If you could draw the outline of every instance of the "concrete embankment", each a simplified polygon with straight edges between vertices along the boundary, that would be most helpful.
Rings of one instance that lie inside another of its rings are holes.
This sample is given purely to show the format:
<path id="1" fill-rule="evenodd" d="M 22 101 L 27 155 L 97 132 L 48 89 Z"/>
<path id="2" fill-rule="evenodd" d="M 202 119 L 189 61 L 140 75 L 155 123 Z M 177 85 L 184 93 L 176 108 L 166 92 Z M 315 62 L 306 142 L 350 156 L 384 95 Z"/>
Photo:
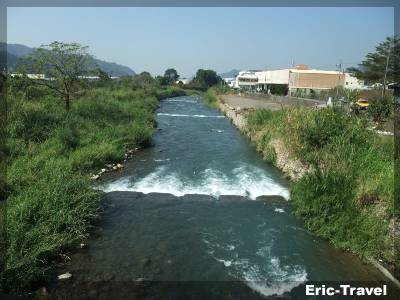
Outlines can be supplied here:
<path id="1" fill-rule="evenodd" d="M 288 178 L 295 181 L 301 178 L 310 168 L 297 159 L 291 157 L 283 141 L 279 139 L 274 139 L 269 142 L 269 148 L 274 152 L 275 162 L 275 166 L 281 170 Z M 244 107 L 246 108 L 232 106 L 224 101 L 224 98 L 221 98 L 218 105 L 220 110 L 225 114 L 238 129 L 252 140 L 256 139 L 256 136 L 252 136 L 247 129 L 247 115 L 252 111 L 254 111 L 255 107 Z M 271 104 L 267 103 L 263 107 L 267 107 Z M 259 151 L 261 149 L 256 149 Z"/>

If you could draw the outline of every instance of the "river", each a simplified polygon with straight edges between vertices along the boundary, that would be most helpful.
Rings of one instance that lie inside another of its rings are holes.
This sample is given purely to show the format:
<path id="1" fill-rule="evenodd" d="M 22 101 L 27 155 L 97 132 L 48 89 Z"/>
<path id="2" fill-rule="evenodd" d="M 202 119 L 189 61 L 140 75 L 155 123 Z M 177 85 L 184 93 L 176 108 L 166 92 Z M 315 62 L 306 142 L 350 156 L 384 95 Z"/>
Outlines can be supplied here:
<path id="1" fill-rule="evenodd" d="M 304 283 L 310 281 L 333 281 L 344 280 L 377 282 L 386 280 L 378 271 L 350 254 L 334 249 L 331 245 L 305 230 L 300 221 L 293 216 L 290 200 L 289 185 L 280 172 L 264 161 L 247 140 L 220 112 L 205 106 L 199 96 L 189 96 L 163 100 L 157 114 L 158 130 L 153 138 L 152 147 L 139 151 L 121 172 L 110 175 L 99 188 L 106 192 L 105 201 L 106 208 L 102 218 L 101 227 L 94 238 L 89 241 L 89 247 L 72 255 L 72 260 L 61 269 L 74 275 L 71 280 L 49 286 L 55 298 L 75 292 L 83 298 L 104 299 L 110 298 L 171 299 L 213 299 L 263 299 L 276 296 L 299 299 L 304 298 Z"/>

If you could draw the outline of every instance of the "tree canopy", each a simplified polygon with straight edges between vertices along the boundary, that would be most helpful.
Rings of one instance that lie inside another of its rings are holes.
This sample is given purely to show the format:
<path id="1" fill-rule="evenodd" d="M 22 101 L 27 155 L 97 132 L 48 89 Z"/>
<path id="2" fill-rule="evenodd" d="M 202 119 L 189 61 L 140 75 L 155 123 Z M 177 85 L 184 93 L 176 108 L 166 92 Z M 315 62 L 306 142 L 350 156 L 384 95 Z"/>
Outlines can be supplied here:
<path id="1" fill-rule="evenodd" d="M 33 81 L 34 83 L 46 86 L 59 94 L 65 102 L 66 109 L 69 110 L 71 100 L 78 89 L 83 76 L 88 75 L 95 70 L 93 57 L 88 52 L 88 47 L 75 43 L 65 43 L 56 41 L 48 45 L 43 45 L 35 50 L 33 53 L 19 62 L 18 69 L 24 73 L 31 72 L 38 74 L 45 74 L 47 78 L 38 78 Z"/>
<path id="2" fill-rule="evenodd" d="M 170 84 L 175 82 L 179 79 L 179 75 L 175 69 L 174 68 L 170 68 L 166 70 L 164 74 L 164 77 L 167 83 Z"/>
<path id="3" fill-rule="evenodd" d="M 199 69 L 196 73 L 195 78 L 194 76 L 193 82 L 204 88 L 207 88 L 211 86 L 219 84 L 222 80 L 220 76 L 218 76 L 216 72 L 213 70 L 209 70 Z"/>
<path id="4" fill-rule="evenodd" d="M 367 54 L 365 59 L 359 66 L 359 68 L 350 68 L 346 71 L 354 72 L 358 78 L 365 80 L 368 83 L 379 83 L 383 84 L 385 80 L 385 72 L 386 74 L 386 83 L 400 83 L 400 68 L 399 64 L 400 56 L 400 38 L 397 36 L 385 38 L 387 39 L 376 46 L 375 51 Z"/>
<path id="5" fill-rule="evenodd" d="M 140 86 L 141 87 L 150 86 L 148 85 L 153 85 L 156 81 L 151 75 L 149 72 L 143 71 L 145 72 L 142 72 L 138 75 L 134 76 L 134 82 Z"/>

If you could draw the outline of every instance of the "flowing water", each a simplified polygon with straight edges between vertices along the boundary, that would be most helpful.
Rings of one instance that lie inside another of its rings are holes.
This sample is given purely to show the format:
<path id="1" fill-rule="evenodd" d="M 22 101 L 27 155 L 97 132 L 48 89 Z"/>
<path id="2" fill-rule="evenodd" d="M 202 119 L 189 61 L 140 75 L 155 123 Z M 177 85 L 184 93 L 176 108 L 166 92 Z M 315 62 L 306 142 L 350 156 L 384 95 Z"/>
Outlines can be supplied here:
<path id="1" fill-rule="evenodd" d="M 203 299 L 212 295 L 219 299 L 261 299 L 272 296 L 280 296 L 297 299 L 304 298 L 304 283 L 310 281 L 333 281 L 344 280 L 377 282 L 386 280 L 380 273 L 351 255 L 337 250 L 304 229 L 300 221 L 293 216 L 287 182 L 276 169 L 264 162 L 249 143 L 219 112 L 204 105 L 201 98 L 192 96 L 163 100 L 157 114 L 158 130 L 153 139 L 153 146 L 137 153 L 122 172 L 114 174 L 99 187 L 106 192 L 106 208 L 102 221 L 101 231 L 96 239 L 90 240 L 89 247 L 72 256 L 72 261 L 63 268 L 73 274 L 73 280 L 66 283 L 59 284 L 54 293 L 59 296 L 67 294 L 74 290 L 85 291 L 85 298 L 117 297 L 126 298 L 136 293 L 136 298 L 151 299 Z M 128 289 L 133 281 L 136 287 L 134 291 Z"/>

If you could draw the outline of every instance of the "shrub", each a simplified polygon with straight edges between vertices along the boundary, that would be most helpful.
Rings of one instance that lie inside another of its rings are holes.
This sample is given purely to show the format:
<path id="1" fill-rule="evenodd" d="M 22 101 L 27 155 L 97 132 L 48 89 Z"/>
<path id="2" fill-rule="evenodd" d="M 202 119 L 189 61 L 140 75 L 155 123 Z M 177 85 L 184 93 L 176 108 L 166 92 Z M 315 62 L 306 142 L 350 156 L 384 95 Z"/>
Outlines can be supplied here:
<path id="1" fill-rule="evenodd" d="M 76 128 L 76 127 L 71 124 L 65 126 L 58 129 L 56 135 L 61 144 L 61 150 L 65 152 L 66 151 L 70 151 L 76 149 L 78 146 L 80 141 L 80 137 L 79 132 Z"/>
<path id="2" fill-rule="evenodd" d="M 217 94 L 215 90 L 213 88 L 209 88 L 203 96 L 204 103 L 209 106 L 215 108 L 217 108 L 218 102 Z"/>
<path id="3" fill-rule="evenodd" d="M 389 117 L 393 110 L 393 97 L 389 96 L 384 96 L 382 97 L 375 97 L 371 99 L 369 105 L 368 109 L 368 113 L 372 118 L 375 122 L 381 123 Z"/>
<path id="4" fill-rule="evenodd" d="M 53 131 L 62 121 L 62 114 L 55 105 L 47 101 L 41 102 L 30 102 L 16 101 L 10 109 L 9 126 L 10 138 L 21 138 L 27 142 L 33 142 L 40 143 L 50 136 Z"/>
<path id="5" fill-rule="evenodd" d="M 271 94 L 276 95 L 280 95 L 284 96 L 288 94 L 288 87 L 289 86 L 281 84 L 283 85 L 271 85 L 270 90 Z"/>

